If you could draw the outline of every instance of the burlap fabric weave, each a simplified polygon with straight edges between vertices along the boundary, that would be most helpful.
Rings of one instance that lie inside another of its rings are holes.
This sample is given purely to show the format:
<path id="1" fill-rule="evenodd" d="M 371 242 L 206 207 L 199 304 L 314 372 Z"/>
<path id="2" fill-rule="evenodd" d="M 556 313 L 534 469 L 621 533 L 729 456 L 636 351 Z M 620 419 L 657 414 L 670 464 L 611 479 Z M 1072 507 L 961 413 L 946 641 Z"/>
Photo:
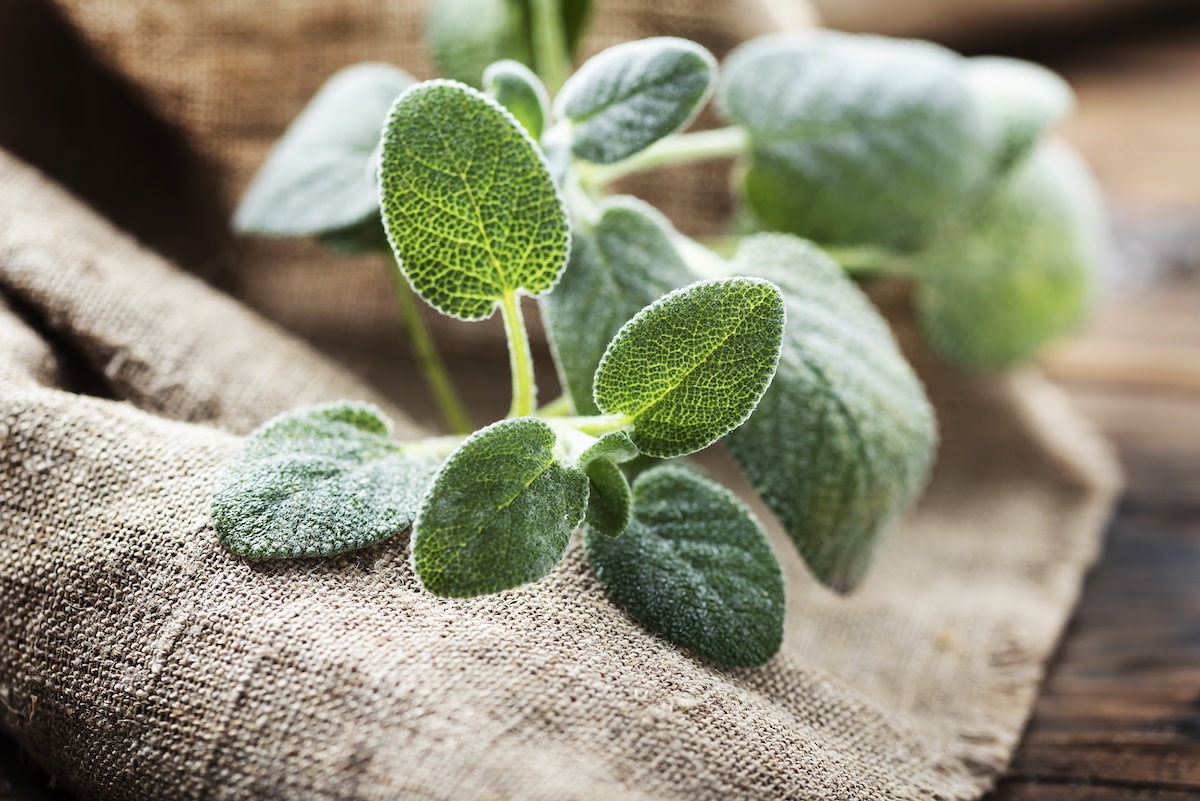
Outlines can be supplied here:
<path id="1" fill-rule="evenodd" d="M 934 480 L 919 508 L 887 541 L 862 591 L 843 599 L 816 585 L 782 537 L 774 540 L 789 580 L 784 652 L 762 669 L 733 671 L 699 661 L 643 629 L 606 598 L 575 543 L 555 573 L 532 586 L 475 600 L 444 601 L 419 591 L 408 566 L 405 536 L 339 560 L 265 565 L 243 562 L 220 548 L 207 514 L 212 490 L 240 435 L 285 407 L 339 397 L 366 397 L 389 406 L 401 437 L 417 433 L 404 413 L 403 381 L 392 382 L 390 402 L 308 345 L 140 246 L 29 167 L 6 155 L 0 157 L 0 575 L 0 724 L 60 783 L 85 798 L 326 799 L 595 799 L 974 798 L 986 789 L 1012 752 L 1044 666 L 1093 557 L 1116 482 L 1108 454 L 1053 390 L 1032 373 L 970 380 L 942 371 L 909 342 L 938 407 L 944 439 Z M 404 4 L 263 1 L 257 4 L 62 0 L 66 12 L 165 116 L 182 127 L 232 199 L 257 152 L 331 70 L 345 62 L 384 56 L 380 19 L 416 24 Z M 359 368 L 392 356 L 369 343 L 394 318 L 374 308 L 374 267 L 312 260 L 286 269 L 295 290 L 271 295 L 282 252 L 259 244 L 242 252 L 246 297 L 304 334 L 331 330 L 366 354 Z M 297 85 L 287 104 L 248 110 L 258 96 L 222 58 L 242 64 L 269 30 L 281 86 Z M 635 36 L 643 22 L 688 21 L 685 35 L 744 30 L 721 22 L 728 9 L 682 14 L 682 5 L 656 4 L 654 11 L 601 3 Z M 356 46 L 306 52 L 287 44 L 292 36 L 323 36 L 333 28 Z"/>

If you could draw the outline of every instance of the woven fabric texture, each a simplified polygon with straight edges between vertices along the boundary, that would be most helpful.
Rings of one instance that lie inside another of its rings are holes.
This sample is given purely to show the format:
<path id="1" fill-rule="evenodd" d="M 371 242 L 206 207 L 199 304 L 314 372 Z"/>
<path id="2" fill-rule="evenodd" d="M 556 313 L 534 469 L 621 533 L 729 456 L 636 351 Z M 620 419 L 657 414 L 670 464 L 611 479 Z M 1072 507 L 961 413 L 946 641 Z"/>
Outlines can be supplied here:
<path id="1" fill-rule="evenodd" d="M 789 584 L 784 651 L 764 668 L 737 671 L 702 662 L 649 633 L 607 599 L 576 544 L 546 580 L 496 596 L 460 601 L 438 600 L 417 588 L 403 536 L 354 555 L 315 562 L 261 565 L 243 562 L 221 549 L 208 517 L 211 492 L 243 433 L 287 407 L 341 397 L 370 398 L 389 409 L 401 438 L 418 432 L 403 411 L 406 374 L 387 386 L 390 401 L 283 329 L 350 344 L 359 373 L 374 376 L 396 355 L 378 337 L 395 324 L 378 264 L 331 262 L 303 246 L 243 242 L 241 297 L 276 323 L 167 264 L 17 159 L 0 155 L 0 619 L 0 725 L 61 783 L 83 798 L 114 799 L 762 799 L 977 798 L 1012 754 L 1042 671 L 1074 602 L 1119 481 L 1104 446 L 1035 373 L 969 380 L 938 368 L 899 327 L 938 408 L 944 439 L 932 484 L 920 506 L 887 540 L 863 589 L 846 599 L 817 586 L 780 532 L 772 532 Z M 270 142 L 328 73 L 345 63 L 383 57 L 421 75 L 418 7 L 379 0 L 264 0 L 260 3 L 127 0 L 56 0 L 64 14 L 163 117 L 181 128 L 232 202 Z M 591 48 L 646 33 L 675 33 L 702 40 L 717 52 L 780 19 L 771 6 L 701 6 L 668 0 L 653 5 L 602 1 Z M 458 340 L 461 353 L 495 334 L 485 327 Z M 883 288 L 880 304 L 901 309 L 905 300 Z"/>

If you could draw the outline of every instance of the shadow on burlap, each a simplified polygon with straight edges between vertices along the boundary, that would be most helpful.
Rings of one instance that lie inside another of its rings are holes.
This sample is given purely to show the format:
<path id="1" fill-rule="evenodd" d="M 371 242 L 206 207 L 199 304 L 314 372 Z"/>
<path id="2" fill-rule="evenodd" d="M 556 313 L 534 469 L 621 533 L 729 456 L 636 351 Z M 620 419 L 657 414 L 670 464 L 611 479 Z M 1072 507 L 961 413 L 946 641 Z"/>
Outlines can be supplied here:
<path id="1" fill-rule="evenodd" d="M 647 632 L 606 599 L 575 542 L 562 565 L 542 582 L 481 599 L 446 601 L 419 591 L 409 568 L 405 535 L 352 556 L 314 562 L 255 565 L 222 550 L 207 517 L 211 492 L 241 433 L 287 407 L 341 397 L 370 398 L 390 410 L 402 438 L 419 432 L 403 408 L 409 372 L 388 366 L 394 321 L 380 264 L 331 262 L 305 246 L 238 242 L 236 291 L 256 312 L 164 261 L 13 156 L 0 164 L 0 459 L 0 723 L 49 773 L 84 798 L 598 799 L 975 798 L 985 791 L 1012 752 L 1044 668 L 1094 554 L 1118 479 L 1104 446 L 1035 373 L 968 380 L 940 369 L 900 329 L 938 408 L 944 439 L 933 483 L 920 506 L 885 543 L 863 589 L 846 599 L 817 586 L 778 531 L 774 541 L 788 577 L 787 631 L 782 654 L 762 669 L 733 671 L 697 660 Z M 59 0 L 63 15 L 208 164 L 228 206 L 283 126 L 332 69 L 352 61 L 385 58 L 421 74 L 417 9 L 380 0 L 198 4 L 177 0 Z M 774 19 L 755 7 L 696 9 L 687 3 L 603 3 L 591 49 L 639 33 L 672 32 L 702 40 L 719 54 Z M 719 188 L 712 172 L 654 186 L 664 207 Z M 449 335 L 450 354 L 496 349 L 492 330 Z M 352 353 L 355 376 L 297 337 L 298 332 L 330 352 Z M 692 216 L 680 227 L 703 231 L 715 218 Z M 486 377 L 459 372 L 460 379 L 489 393 Z M 882 305 L 904 305 L 884 287 Z"/>

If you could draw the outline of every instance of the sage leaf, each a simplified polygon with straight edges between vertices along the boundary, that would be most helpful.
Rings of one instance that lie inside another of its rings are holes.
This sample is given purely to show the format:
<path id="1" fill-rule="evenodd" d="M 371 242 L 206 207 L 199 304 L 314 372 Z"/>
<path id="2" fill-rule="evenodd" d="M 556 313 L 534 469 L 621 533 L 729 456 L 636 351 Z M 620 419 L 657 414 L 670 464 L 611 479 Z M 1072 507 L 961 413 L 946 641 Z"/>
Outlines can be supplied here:
<path id="1" fill-rule="evenodd" d="M 569 249 L 569 232 L 564 204 L 551 178 L 545 160 L 527 133 L 509 112 L 484 94 L 459 83 L 437 80 L 409 88 L 394 104 L 385 129 L 380 178 L 384 226 L 397 259 L 414 290 L 442 313 L 465 320 L 487 319 L 503 297 L 523 291 L 536 296 L 550 290 L 561 275 Z"/>
<path id="2" fill-rule="evenodd" d="M 618 537 L 626 530 L 631 518 L 632 499 L 630 486 L 621 468 L 608 459 L 601 458 L 590 461 L 582 468 L 589 479 L 589 496 L 585 520 L 592 529 L 607 537 Z"/>
<path id="3" fill-rule="evenodd" d="M 485 69 L 494 62 L 510 59 L 527 64 L 533 63 L 528 2 L 520 0 L 437 0 L 430 5 L 427 21 L 426 39 L 441 76 L 479 87 Z"/>
<path id="4" fill-rule="evenodd" d="M 571 254 L 561 281 L 541 302 L 552 350 L 565 390 L 579 414 L 594 414 L 598 412 L 592 397 L 593 376 L 609 343 L 624 324 L 640 310 L 667 293 L 695 280 L 672 244 L 669 223 L 652 207 L 631 197 L 619 197 L 607 201 L 592 232 L 574 231 Z"/>
<path id="5" fill-rule="evenodd" d="M 738 48 L 726 61 L 717 100 L 723 114 L 749 131 L 752 153 L 741 183 L 745 198 L 760 223 L 769 229 L 794 233 L 828 245 L 853 246 L 874 245 L 903 252 L 919 249 L 956 222 L 964 203 L 984 177 L 987 160 L 981 119 L 963 75 L 962 58 L 933 44 L 824 32 L 760 37 Z"/>
<path id="6" fill-rule="evenodd" d="M 680 456 L 708 446 L 742 423 L 750 414 L 771 381 L 778 362 L 785 314 L 779 290 L 767 281 L 749 278 L 731 278 L 698 282 L 668 294 L 646 307 L 620 329 L 605 353 L 595 374 L 594 401 L 604 414 L 623 415 L 632 427 L 629 435 L 643 454 L 660 457 Z"/>
<path id="7" fill-rule="evenodd" d="M 367 403 L 336 403 L 292 411 L 274 418 L 248 436 L 221 480 L 212 500 L 212 519 L 222 544 L 238 555 L 253 558 L 283 558 L 327 556 L 371 545 L 402 531 L 412 523 L 423 494 L 439 464 L 437 457 L 410 452 L 390 439 L 390 424 L 377 408 Z"/>
<path id="8" fill-rule="evenodd" d="M 249 186 L 232 221 L 236 230 L 276 236 L 314 235 L 349 228 L 378 217 L 379 201 L 375 177 L 375 151 L 380 139 L 381 128 L 394 99 L 415 81 L 407 72 L 385 64 L 367 63 L 344 68 L 327 81 L 280 139 Z"/>
<path id="9" fill-rule="evenodd" d="M 563 86 L 555 101 L 557 115 L 572 122 L 574 137 L 573 151 L 578 157 L 594 163 L 608 164 L 627 158 L 690 123 L 711 94 L 716 75 L 716 61 L 708 51 L 693 42 L 671 37 L 656 37 L 616 45 L 589 59 Z"/>
<path id="10" fill-rule="evenodd" d="M 923 256 L 917 266 L 917 311 L 923 334 L 935 351 L 952 364 L 968 370 L 1002 369 L 1030 360 L 1044 343 L 1073 329 L 1087 313 L 1107 244 L 1105 216 L 1099 189 L 1082 159 L 1062 142 L 1045 143 L 1019 167 L 961 237 Z"/>
<path id="11" fill-rule="evenodd" d="M 631 460 L 638 456 L 639 452 L 629 435 L 622 431 L 605 433 L 581 453 L 577 460 L 579 465 L 586 465 L 595 460 L 602 459 L 610 460 L 616 463 L 623 463 Z"/>
<path id="12" fill-rule="evenodd" d="M 936 442 L 936 422 L 922 386 L 899 351 L 888 326 L 859 289 L 832 260 L 810 244 L 787 235 L 761 234 L 744 240 L 730 268 L 736 272 L 763 277 L 775 283 L 783 293 L 788 318 L 779 366 L 773 382 L 749 420 L 724 440 L 727 447 L 820 581 L 841 591 L 852 589 L 863 577 L 879 539 L 896 519 L 910 508 L 924 485 Z"/>
<path id="13" fill-rule="evenodd" d="M 762 527 L 732 494 L 713 482 L 679 467 L 661 466 L 644 472 L 633 484 L 633 517 L 623 536 L 614 540 L 585 529 L 584 543 L 588 559 L 609 595 L 644 625 L 676 645 L 727 665 L 748 667 L 763 664 L 776 654 L 782 642 L 785 604 L 783 574 Z"/>
<path id="14" fill-rule="evenodd" d="M 490 65 L 483 73 L 483 85 L 486 92 L 512 113 L 535 141 L 540 137 L 550 114 L 548 97 L 544 86 L 534 73 L 521 63 L 513 60 L 503 60 Z"/>
<path id="15" fill-rule="evenodd" d="M 1062 78 L 1041 66 L 1022 60 L 998 57 L 976 57 L 965 61 L 967 83 L 981 112 L 992 153 L 992 174 L 1000 178 L 1028 156 L 1046 132 L 1069 113 L 1074 105 L 1074 97 L 1070 88 Z"/>
<path id="16" fill-rule="evenodd" d="M 415 570 L 425 588 L 439 596 L 466 597 L 501 591 L 542 578 L 559 562 L 574 528 L 582 521 L 588 502 L 588 478 L 580 470 L 562 465 L 555 457 L 556 434 L 536 417 L 506 419 L 474 433 L 453 453 L 438 472 L 423 501 L 413 528 L 412 556 Z"/>

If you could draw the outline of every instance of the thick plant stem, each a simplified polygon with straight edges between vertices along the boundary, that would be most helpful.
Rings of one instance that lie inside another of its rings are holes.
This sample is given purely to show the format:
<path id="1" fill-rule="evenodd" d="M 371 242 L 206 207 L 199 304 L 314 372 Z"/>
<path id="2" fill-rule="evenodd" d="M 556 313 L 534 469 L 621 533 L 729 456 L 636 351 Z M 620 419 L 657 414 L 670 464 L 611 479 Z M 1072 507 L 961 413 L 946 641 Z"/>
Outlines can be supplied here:
<path id="1" fill-rule="evenodd" d="M 593 165 L 581 170 L 581 178 L 588 186 L 603 186 L 626 176 L 651 169 L 708 160 L 744 155 L 749 150 L 749 137 L 745 130 L 737 125 L 724 128 L 673 135 L 659 141 L 629 158 L 610 165 Z"/>
<path id="2" fill-rule="evenodd" d="M 625 414 L 611 414 L 582 417 L 570 417 L 562 419 L 564 423 L 570 425 L 580 432 L 597 437 L 626 428 L 635 420 L 632 416 Z"/>
<path id="3" fill-rule="evenodd" d="M 563 29 L 561 0 L 532 0 L 532 34 L 535 66 L 540 77 L 552 96 L 561 88 L 569 71 L 570 63 Z"/>
<path id="4" fill-rule="evenodd" d="M 519 305 L 519 301 L 515 292 L 509 291 L 502 296 L 501 307 L 509 347 L 512 375 L 512 403 L 508 417 L 521 417 L 533 414 L 536 400 L 536 387 L 534 377 L 532 356 L 527 333 Z"/>
<path id="5" fill-rule="evenodd" d="M 395 296 L 401 313 L 401 317 L 420 370 L 438 405 L 446 424 L 451 432 L 461 435 L 471 434 L 474 428 L 467 413 L 450 380 L 443 361 L 420 315 L 416 297 L 394 256 L 389 253 L 389 259 Z"/>

